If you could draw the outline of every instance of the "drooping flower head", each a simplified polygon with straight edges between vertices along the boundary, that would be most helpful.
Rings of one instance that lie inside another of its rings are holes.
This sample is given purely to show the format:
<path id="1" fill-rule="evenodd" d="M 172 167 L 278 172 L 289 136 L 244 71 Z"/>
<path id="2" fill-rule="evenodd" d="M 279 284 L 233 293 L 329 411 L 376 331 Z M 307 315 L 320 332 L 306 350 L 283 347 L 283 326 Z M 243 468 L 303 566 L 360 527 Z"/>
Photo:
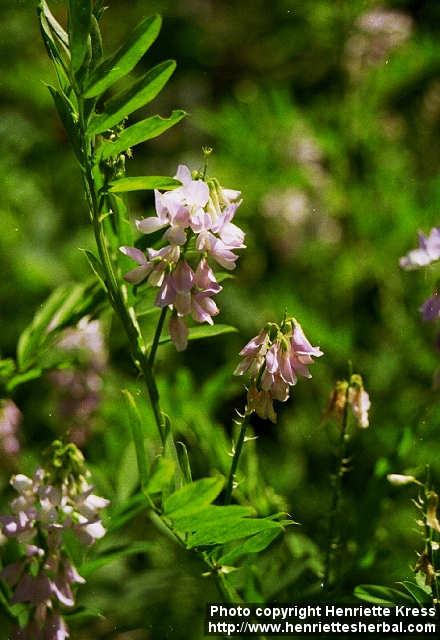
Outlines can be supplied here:
<path id="1" fill-rule="evenodd" d="M 14 637 L 40 639 L 69 637 L 67 626 L 62 615 L 62 607 L 74 607 L 74 586 L 85 582 L 76 569 L 64 546 L 63 535 L 68 531 L 72 532 L 83 545 L 90 545 L 106 533 L 100 518 L 100 511 L 109 504 L 107 500 L 93 493 L 93 488 L 88 482 L 88 474 L 81 452 L 72 444 L 65 444 L 55 440 L 48 454 L 48 464 L 43 468 L 38 468 L 32 478 L 20 473 L 12 477 L 11 484 L 18 495 L 10 502 L 11 515 L 0 516 L 0 531 L 6 539 L 13 539 L 22 545 L 22 557 L 2 570 L 0 578 L 7 586 L 11 593 L 11 604 L 20 603 L 28 606 L 28 621 L 26 628 L 17 630 Z"/>
<path id="2" fill-rule="evenodd" d="M 306 337 L 300 324 L 293 318 L 283 320 L 282 324 L 268 323 L 264 329 L 250 341 L 245 346 L 240 352 L 242 359 L 233 374 L 238 375 L 249 374 L 250 384 L 247 395 L 247 413 L 256 412 L 261 418 L 276 422 L 276 414 L 273 404 L 273 400 L 284 402 L 290 397 L 290 387 L 295 386 L 299 377 L 312 378 L 308 366 L 314 363 L 314 358 L 324 355 L 319 347 L 313 347 Z"/>
<path id="3" fill-rule="evenodd" d="M 216 265 L 230 271 L 235 268 L 238 256 L 234 251 L 245 248 L 243 231 L 231 221 L 241 203 L 239 191 L 222 188 L 216 179 L 205 179 L 204 174 L 190 171 L 188 167 L 179 165 L 175 178 L 181 182 L 181 187 L 163 193 L 155 190 L 156 216 L 138 220 L 135 225 L 141 233 L 148 234 L 163 230 L 162 242 L 166 244 L 159 249 L 149 248 L 146 253 L 135 247 L 120 247 L 121 252 L 134 260 L 138 266 L 123 277 L 132 284 L 139 284 L 144 281 L 160 288 L 155 303 L 158 307 L 171 309 L 172 314 L 169 321 L 169 333 L 177 349 L 181 351 L 187 347 L 188 328 L 186 318 L 191 316 L 194 322 L 213 324 L 213 317 L 220 312 L 213 298 L 222 288 L 218 283 L 213 269 Z"/>

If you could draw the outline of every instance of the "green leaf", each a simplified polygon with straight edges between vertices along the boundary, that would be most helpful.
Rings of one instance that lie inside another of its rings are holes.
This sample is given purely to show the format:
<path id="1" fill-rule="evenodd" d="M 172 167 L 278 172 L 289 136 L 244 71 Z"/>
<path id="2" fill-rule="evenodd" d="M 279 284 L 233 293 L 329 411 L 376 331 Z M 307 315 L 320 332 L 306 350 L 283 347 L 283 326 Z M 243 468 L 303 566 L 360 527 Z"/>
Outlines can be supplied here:
<path id="1" fill-rule="evenodd" d="M 69 0 L 69 37 L 72 67 L 75 72 L 79 70 L 84 61 L 88 46 L 88 39 L 91 28 L 92 6 L 91 0 Z"/>
<path id="2" fill-rule="evenodd" d="M 122 502 L 126 500 L 131 496 L 138 485 L 140 479 L 137 461 L 137 453 L 135 444 L 131 441 L 130 441 L 123 451 L 119 467 L 117 471 L 116 482 L 116 491 L 118 500 Z"/>
<path id="3" fill-rule="evenodd" d="M 66 32 L 58 22 L 53 15 L 50 10 L 45 0 L 42 0 L 41 4 L 41 8 L 48 25 L 53 33 L 54 33 L 65 48 L 68 48 L 69 44 L 68 36 Z"/>
<path id="4" fill-rule="evenodd" d="M 18 340 L 17 357 L 20 373 L 23 373 L 37 361 L 41 350 L 46 349 L 51 340 L 63 329 L 76 324 L 83 316 L 96 313 L 103 302 L 104 295 L 99 284 L 95 282 L 91 284 L 64 285 L 56 289 L 43 304 L 41 308 L 35 315 L 29 326 L 25 328 Z"/>
<path id="5" fill-rule="evenodd" d="M 46 14 L 44 11 L 43 6 L 39 6 L 37 10 L 40 24 L 40 31 L 49 56 L 53 61 L 58 71 L 63 65 L 62 49 L 67 50 L 66 45 L 55 36 L 54 38 L 54 32 L 50 25 Z"/>
<path id="6" fill-rule="evenodd" d="M 188 548 L 193 548 L 199 546 L 222 544 L 250 536 L 265 530 L 274 529 L 281 531 L 281 525 L 273 520 L 258 518 L 242 518 L 238 519 L 235 517 L 230 519 L 226 518 L 213 523 L 208 523 L 204 526 L 198 529 L 195 533 L 191 535 L 187 543 Z"/>
<path id="7" fill-rule="evenodd" d="M 90 135 L 98 134 L 118 124 L 126 117 L 138 109 L 144 106 L 154 99 L 164 86 L 174 71 L 176 66 L 174 61 L 169 60 L 158 65 L 153 68 L 143 77 L 136 81 L 127 89 L 119 93 L 105 103 L 105 109 L 103 113 L 95 116 L 91 119 L 88 130 Z"/>
<path id="8" fill-rule="evenodd" d="M 179 441 L 176 444 L 177 453 L 181 470 L 182 468 L 183 477 L 186 483 L 192 483 L 192 475 L 190 463 L 187 448 L 183 442 Z"/>
<path id="9" fill-rule="evenodd" d="M 281 529 L 267 529 L 249 538 L 224 555 L 219 558 L 218 563 L 222 565 L 224 564 L 229 565 L 234 563 L 238 559 L 244 555 L 251 553 L 258 553 L 264 550 L 278 537 L 281 532 Z"/>
<path id="10" fill-rule="evenodd" d="M 197 511 L 188 513 L 179 511 L 175 514 L 168 515 L 172 521 L 176 529 L 182 532 L 189 533 L 194 532 L 212 525 L 216 525 L 221 521 L 227 520 L 229 523 L 255 514 L 255 510 L 251 507 L 236 505 L 219 506 L 215 505 L 209 505 Z"/>
<path id="11" fill-rule="evenodd" d="M 215 337 L 219 335 L 238 332 L 236 328 L 232 326 L 223 324 L 217 324 L 213 325 L 202 325 L 195 327 L 191 327 L 189 330 L 188 340 L 196 340 L 208 338 Z M 158 344 L 165 344 L 170 342 L 171 338 L 168 336 L 163 336 Z"/>
<path id="12" fill-rule="evenodd" d="M 103 46 L 101 33 L 98 21 L 94 15 L 92 15 L 91 24 L 91 34 L 90 32 L 91 40 L 92 55 L 91 62 L 91 67 L 93 68 L 97 66 L 101 61 L 103 56 Z"/>
<path id="13" fill-rule="evenodd" d="M 141 417 L 132 394 L 127 390 L 122 390 L 125 399 L 127 404 L 133 441 L 135 446 L 137 463 L 140 481 L 143 489 L 148 485 L 148 466 L 145 448 L 143 428 Z"/>
<path id="14" fill-rule="evenodd" d="M 417 603 L 419 605 L 424 605 L 432 601 L 432 596 L 431 592 L 429 588 L 426 590 L 417 584 L 411 581 L 402 581 L 397 584 L 401 584 Z"/>
<path id="15" fill-rule="evenodd" d="M 76 116 L 73 107 L 65 95 L 49 84 L 48 88 L 52 96 L 55 106 L 68 137 L 70 143 L 80 163 L 82 162 L 82 154 L 81 145 L 78 136 L 78 130 L 75 121 Z"/>
<path id="16" fill-rule="evenodd" d="M 115 53 L 100 64 L 91 75 L 85 89 L 84 96 L 87 98 L 95 97 L 101 94 L 118 80 L 122 78 L 130 72 L 155 40 L 160 32 L 161 24 L 161 19 L 159 14 L 145 19 L 136 27 L 126 41 Z"/>
<path id="17" fill-rule="evenodd" d="M 61 307 L 67 296 L 67 292 L 66 287 L 60 287 L 54 291 L 44 304 L 40 311 L 36 313 L 31 324 L 25 329 L 19 338 L 17 348 L 17 361 L 20 369 L 25 369 L 31 364 L 38 348 L 45 336 L 49 331 L 50 324 L 55 314 Z"/>
<path id="18" fill-rule="evenodd" d="M 164 504 L 164 512 L 167 517 L 176 518 L 197 512 L 210 504 L 220 493 L 224 485 L 224 479 L 221 475 L 217 477 L 200 479 L 183 487 L 169 496 Z"/>
<path id="19" fill-rule="evenodd" d="M 14 375 L 16 368 L 15 362 L 12 358 L 0 359 L 0 382 L 6 382 Z"/>
<path id="20" fill-rule="evenodd" d="M 354 590 L 354 595 L 359 599 L 368 602 L 377 604 L 392 605 L 406 603 L 412 603 L 412 599 L 404 593 L 398 590 L 391 588 L 378 585 L 358 585 Z"/>
<path id="21" fill-rule="evenodd" d="M 7 384 L 7 389 L 9 393 L 13 392 L 15 388 L 23 384 L 32 380 L 38 379 L 43 374 L 43 370 L 40 368 L 34 368 L 29 370 L 24 373 L 18 374 L 12 377 Z"/>
<path id="22" fill-rule="evenodd" d="M 186 113 L 181 110 L 174 110 L 169 118 L 163 118 L 157 115 L 146 119 L 133 125 L 122 131 L 114 143 L 106 140 L 101 148 L 101 158 L 105 160 L 111 156 L 115 156 L 125 151 L 129 148 L 153 138 L 157 137 L 180 121 L 185 117 Z"/>
<path id="23" fill-rule="evenodd" d="M 101 263 L 95 255 L 90 251 L 86 249 L 81 249 L 84 253 L 86 257 L 93 272 L 96 276 L 102 285 L 106 288 L 105 280 L 106 278 L 105 273 L 103 267 Z"/>
<path id="24" fill-rule="evenodd" d="M 124 558 L 142 553 L 149 553 L 155 546 L 151 543 L 139 541 L 139 542 L 135 542 L 127 546 L 119 547 L 107 550 L 102 554 L 92 560 L 86 562 L 81 565 L 79 572 L 85 579 L 94 574 L 95 571 L 114 562 Z"/>
<path id="25" fill-rule="evenodd" d="M 110 184 L 109 192 L 119 193 L 142 190 L 152 190 L 156 189 L 165 190 L 169 190 L 181 186 L 181 182 L 175 179 L 163 176 L 146 176 L 144 177 L 130 177 L 118 179 Z"/>
<path id="26" fill-rule="evenodd" d="M 149 494 L 159 493 L 168 488 L 175 474 L 175 464 L 173 460 L 169 458 L 160 457 L 157 460 L 152 469 L 146 489 Z"/>

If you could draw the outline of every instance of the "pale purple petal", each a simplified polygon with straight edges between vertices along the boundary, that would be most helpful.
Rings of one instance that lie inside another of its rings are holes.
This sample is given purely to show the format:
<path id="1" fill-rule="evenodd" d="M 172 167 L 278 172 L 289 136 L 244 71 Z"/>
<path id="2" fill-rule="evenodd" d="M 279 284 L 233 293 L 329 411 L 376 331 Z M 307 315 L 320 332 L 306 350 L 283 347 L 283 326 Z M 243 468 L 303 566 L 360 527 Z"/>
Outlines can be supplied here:
<path id="1" fill-rule="evenodd" d="M 293 335 L 291 341 L 291 345 L 293 350 L 299 355 L 309 355 L 315 357 L 319 357 L 323 355 L 323 352 L 317 347 L 313 347 L 306 337 L 299 323 L 296 323 L 294 329 Z"/>
<path id="2" fill-rule="evenodd" d="M 124 280 L 130 283 L 135 285 L 140 283 L 149 275 L 153 268 L 152 264 L 147 263 L 144 265 L 136 268 L 130 271 L 124 275 Z"/>
<path id="3" fill-rule="evenodd" d="M 187 202 L 190 206 L 205 207 L 209 199 L 209 188 L 207 184 L 200 180 L 192 180 L 189 184 L 185 186 L 185 194 Z"/>
<path id="4" fill-rule="evenodd" d="M 166 220 L 164 221 L 156 217 L 150 217 L 135 221 L 137 230 L 145 234 L 150 234 L 163 228 L 170 223 Z"/>
<path id="5" fill-rule="evenodd" d="M 183 292 L 181 293 L 177 293 L 174 300 L 173 305 L 177 312 L 179 316 L 183 316 L 188 315 L 191 311 L 191 296 L 190 292 Z"/>
<path id="6" fill-rule="evenodd" d="M 259 351 L 262 345 L 266 342 L 267 338 L 267 331 L 262 330 L 259 334 L 250 340 L 243 348 L 238 355 L 251 356 L 256 355 Z"/>
<path id="7" fill-rule="evenodd" d="M 176 292 L 181 293 L 186 293 L 190 291 L 193 285 L 195 277 L 194 271 L 192 269 L 186 261 L 182 260 L 177 266 L 173 273 L 173 284 Z"/>
<path id="8" fill-rule="evenodd" d="M 186 165 L 179 165 L 176 173 L 175 178 L 178 180 L 185 186 L 192 181 L 192 178 L 191 173 L 189 169 Z"/>
<path id="9" fill-rule="evenodd" d="M 266 357 L 266 369 L 269 373 L 273 374 L 277 372 L 279 367 L 278 356 L 278 350 L 279 348 L 277 343 L 274 343 L 267 352 Z"/>
<path id="10" fill-rule="evenodd" d="M 123 254 L 129 257 L 140 265 L 144 265 L 148 263 L 147 258 L 145 254 L 139 248 L 125 246 L 121 246 L 119 249 Z"/>
<path id="11" fill-rule="evenodd" d="M 180 246 L 185 244 L 187 240 L 187 235 L 184 229 L 179 226 L 172 226 L 164 233 L 164 239 L 172 244 L 176 245 L 180 245 Z"/>
<path id="12" fill-rule="evenodd" d="M 161 308 L 168 306 L 174 303 L 176 296 L 176 292 L 174 286 L 173 278 L 171 275 L 167 275 L 164 279 L 156 298 L 155 304 Z"/>
<path id="13" fill-rule="evenodd" d="M 432 321 L 437 320 L 440 316 L 440 296 L 438 293 L 434 293 L 431 297 L 426 300 L 420 308 L 420 311 L 424 320 L 427 321 Z"/>

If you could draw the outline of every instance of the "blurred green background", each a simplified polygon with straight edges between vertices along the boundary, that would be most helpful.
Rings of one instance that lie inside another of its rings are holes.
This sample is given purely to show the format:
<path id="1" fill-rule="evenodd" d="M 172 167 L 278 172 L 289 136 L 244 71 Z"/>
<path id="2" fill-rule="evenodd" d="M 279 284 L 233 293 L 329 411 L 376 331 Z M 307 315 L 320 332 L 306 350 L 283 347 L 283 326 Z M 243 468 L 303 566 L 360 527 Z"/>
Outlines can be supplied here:
<path id="1" fill-rule="evenodd" d="M 440 122 L 440 4 L 432 0 L 386 2 L 303 0 L 171 1 L 111 0 L 102 24 L 108 53 L 141 17 L 159 11 L 165 20 L 161 35 L 138 69 L 146 68 L 163 59 L 175 57 L 179 66 L 168 87 L 145 112 L 166 115 L 174 108 L 184 108 L 191 116 L 157 140 L 139 147 L 126 167 L 129 175 L 173 175 L 178 162 L 198 168 L 203 144 L 215 148 L 208 170 L 225 186 L 242 190 L 244 201 L 236 220 L 246 230 L 248 250 L 242 252 L 235 280 L 225 281 L 219 321 L 236 325 L 241 333 L 192 344 L 182 356 L 165 347 L 159 354 L 160 382 L 166 407 L 179 437 L 187 443 L 196 476 L 203 476 L 226 463 L 234 407 L 242 405 L 241 380 L 231 379 L 240 347 L 268 321 L 280 319 L 285 308 L 301 322 L 306 333 L 326 354 L 313 369 L 313 380 L 299 382 L 275 426 L 254 419 L 258 460 L 249 454 L 243 481 L 272 488 L 256 497 L 261 513 L 286 508 L 300 524 L 262 557 L 245 592 L 252 601 L 253 588 L 269 600 L 296 601 L 318 594 L 320 559 L 325 541 L 337 429 L 324 415 L 333 384 L 346 374 L 348 359 L 362 376 L 372 401 L 369 429 L 353 433 L 351 471 L 344 480 L 342 591 L 348 596 L 358 583 L 392 584 L 409 576 L 421 544 L 415 531 L 411 490 L 390 487 L 386 473 L 421 472 L 428 462 L 440 483 L 439 441 L 440 405 L 434 376 L 440 359 L 436 326 L 423 324 L 417 308 L 432 292 L 436 276 L 431 272 L 402 273 L 397 259 L 416 244 L 416 231 L 437 225 L 440 193 L 438 133 Z M 0 287 L 1 357 L 14 356 L 17 338 L 55 285 L 89 278 L 89 268 L 80 249 L 94 246 L 78 170 L 44 83 L 54 80 L 39 34 L 34 1 L 4 0 L 0 3 L 0 97 L 1 180 Z M 204 601 L 218 598 L 212 579 L 199 577 L 204 568 L 181 555 L 141 517 L 118 536 L 152 540 L 152 551 L 95 573 L 79 600 L 101 608 L 106 619 L 76 633 L 78 638 L 148 639 L 201 637 Z M 114 502 L 133 491 L 136 481 L 126 477 L 133 458 L 124 406 L 118 389 L 137 386 L 122 333 L 105 318 L 104 325 L 110 364 L 98 370 L 103 387 L 92 411 L 84 450 L 94 469 L 98 489 Z M 60 390 L 49 377 L 19 387 L 13 397 L 23 414 L 21 468 L 32 468 L 42 447 L 71 424 L 71 417 L 60 409 Z M 129 198 L 132 217 L 146 216 L 153 207 L 148 195 Z M 57 16 L 63 20 L 63 2 L 50 3 Z"/>

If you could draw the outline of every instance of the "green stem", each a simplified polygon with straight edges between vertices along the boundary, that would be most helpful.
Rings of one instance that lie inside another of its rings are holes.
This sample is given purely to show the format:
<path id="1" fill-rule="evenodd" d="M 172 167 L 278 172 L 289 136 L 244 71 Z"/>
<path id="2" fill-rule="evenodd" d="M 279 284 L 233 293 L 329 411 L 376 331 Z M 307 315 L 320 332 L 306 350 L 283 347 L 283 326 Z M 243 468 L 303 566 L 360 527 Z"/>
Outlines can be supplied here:
<path id="1" fill-rule="evenodd" d="M 338 546 L 337 521 L 339 516 L 340 506 L 342 495 L 342 479 L 345 473 L 345 461 L 347 457 L 347 450 L 348 440 L 347 436 L 348 424 L 348 397 L 350 385 L 348 384 L 346 389 L 345 400 L 339 444 L 339 452 L 337 469 L 333 484 L 333 489 L 330 512 L 324 573 L 322 584 L 322 589 L 327 590 L 330 586 L 330 579 L 334 553 Z"/>
<path id="2" fill-rule="evenodd" d="M 237 469 L 245 438 L 247 426 L 248 414 L 245 414 L 240 424 L 240 429 L 236 444 L 235 443 L 234 449 L 233 456 L 226 489 L 224 503 L 226 505 L 230 504 L 232 496 L 234 485 L 234 479 Z"/>
<path id="3" fill-rule="evenodd" d="M 105 283 L 109 299 L 125 330 L 129 343 L 132 359 L 143 375 L 145 380 L 156 423 L 163 446 L 166 441 L 164 419 L 160 407 L 158 390 L 146 352 L 140 332 L 132 316 L 127 308 L 112 264 L 103 230 L 101 218 L 102 211 L 93 176 L 91 155 L 93 151 L 91 143 L 87 138 L 83 107 L 83 100 L 77 95 L 79 114 L 79 125 L 84 158 L 83 176 L 85 189 L 97 247 L 105 278 Z"/>
<path id="4" fill-rule="evenodd" d="M 154 366 L 155 358 L 160 339 L 167 313 L 167 307 L 164 307 L 161 312 L 156 329 L 151 347 L 148 358 L 148 364 L 152 370 Z"/>

